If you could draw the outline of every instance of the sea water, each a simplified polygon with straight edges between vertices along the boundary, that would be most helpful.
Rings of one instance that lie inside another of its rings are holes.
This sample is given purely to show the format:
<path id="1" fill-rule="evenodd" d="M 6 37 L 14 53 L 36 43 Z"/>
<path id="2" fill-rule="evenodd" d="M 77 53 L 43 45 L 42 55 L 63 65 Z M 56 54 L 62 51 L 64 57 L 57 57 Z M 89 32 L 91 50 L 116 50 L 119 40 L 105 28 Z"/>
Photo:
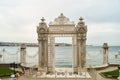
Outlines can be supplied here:
<path id="1" fill-rule="evenodd" d="M 72 67 L 73 63 L 73 47 L 71 46 L 55 46 L 55 66 L 58 67 Z M 11 63 L 16 62 L 16 63 L 18 62 L 19 64 L 20 60 L 20 47 L 18 46 L 19 47 L 13 46 L 0 46 L 0 55 L 2 55 L 2 57 L 0 57 L 0 63 Z M 86 51 L 86 59 L 87 65 L 102 65 L 103 60 L 102 47 L 100 46 L 87 46 Z M 38 47 L 27 47 L 26 52 L 26 63 L 30 65 L 37 65 L 38 63 Z M 120 50 L 120 46 L 110 46 L 109 49 L 109 63 L 119 63 L 120 65 L 120 57 L 116 58 L 115 55 L 119 54 L 118 51 Z"/>

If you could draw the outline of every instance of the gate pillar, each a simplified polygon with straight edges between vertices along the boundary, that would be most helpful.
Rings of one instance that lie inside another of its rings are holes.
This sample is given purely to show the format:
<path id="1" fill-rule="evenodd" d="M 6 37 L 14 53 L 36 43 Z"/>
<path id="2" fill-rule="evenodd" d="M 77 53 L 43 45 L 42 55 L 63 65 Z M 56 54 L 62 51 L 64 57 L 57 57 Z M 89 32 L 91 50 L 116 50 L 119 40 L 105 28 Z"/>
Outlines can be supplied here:
<path id="1" fill-rule="evenodd" d="M 79 22 L 78 23 L 76 27 L 77 38 L 76 36 L 77 40 L 76 38 L 77 48 L 77 59 L 76 57 L 77 61 L 76 59 L 77 63 L 78 72 L 83 71 L 85 71 L 86 67 L 86 39 L 87 27 L 83 21 L 83 18 L 78 19 L 81 21 Z"/>
<path id="2" fill-rule="evenodd" d="M 38 51 L 39 49 L 38 54 L 38 61 L 39 59 L 38 64 L 38 71 L 48 72 L 47 71 L 48 63 L 47 65 L 48 61 L 48 36 L 47 32 L 48 34 L 48 29 L 46 23 L 44 22 L 45 20 L 46 19 L 42 18 L 40 23 L 39 24 L 38 28 L 37 26 L 38 40 L 38 44 L 39 48 Z"/>
<path id="3" fill-rule="evenodd" d="M 109 63 L 108 60 L 108 53 L 109 51 L 108 50 L 109 48 L 107 43 L 104 43 L 102 49 L 103 47 L 103 64 L 108 64 Z"/>
<path id="4" fill-rule="evenodd" d="M 74 73 L 77 73 L 78 71 L 78 62 L 77 51 L 77 47 L 76 36 L 75 34 L 72 38 L 73 50 L 73 69 Z"/>
<path id="5" fill-rule="evenodd" d="M 52 36 L 47 37 L 49 38 L 48 41 L 48 73 L 54 73 L 55 71 L 55 45 L 54 47 L 55 40 L 54 36 L 50 35 Z"/>

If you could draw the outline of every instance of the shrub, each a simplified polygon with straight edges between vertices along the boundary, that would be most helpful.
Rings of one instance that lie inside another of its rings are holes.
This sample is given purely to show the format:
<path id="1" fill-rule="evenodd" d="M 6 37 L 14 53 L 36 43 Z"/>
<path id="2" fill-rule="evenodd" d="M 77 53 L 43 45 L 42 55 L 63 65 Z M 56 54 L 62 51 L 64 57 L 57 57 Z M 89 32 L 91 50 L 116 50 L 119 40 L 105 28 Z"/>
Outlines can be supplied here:
<path id="1" fill-rule="evenodd" d="M 103 77 L 110 78 L 117 78 L 119 75 L 119 70 L 117 68 L 117 70 L 105 72 L 100 73 Z"/>
<path id="2" fill-rule="evenodd" d="M 12 70 L 8 68 L 1 68 L 0 71 L 0 77 L 10 77 L 10 76 L 14 71 L 15 70 Z M 16 73 L 20 73 L 18 74 L 22 75 L 22 72 L 18 71 L 15 71 L 15 74 Z"/>

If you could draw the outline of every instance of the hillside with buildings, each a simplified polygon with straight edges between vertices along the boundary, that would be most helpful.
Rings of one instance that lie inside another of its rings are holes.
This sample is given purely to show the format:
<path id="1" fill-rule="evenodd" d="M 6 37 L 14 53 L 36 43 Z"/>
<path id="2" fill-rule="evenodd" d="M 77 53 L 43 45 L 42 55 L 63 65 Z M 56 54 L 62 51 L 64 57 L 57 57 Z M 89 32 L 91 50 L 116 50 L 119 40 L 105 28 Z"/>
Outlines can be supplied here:
<path id="1" fill-rule="evenodd" d="M 0 42 L 0 46 L 20 46 L 21 44 L 25 44 L 29 47 L 38 47 L 38 43 L 22 43 L 10 42 Z M 64 43 L 55 43 L 55 46 L 72 46 L 72 44 Z"/>

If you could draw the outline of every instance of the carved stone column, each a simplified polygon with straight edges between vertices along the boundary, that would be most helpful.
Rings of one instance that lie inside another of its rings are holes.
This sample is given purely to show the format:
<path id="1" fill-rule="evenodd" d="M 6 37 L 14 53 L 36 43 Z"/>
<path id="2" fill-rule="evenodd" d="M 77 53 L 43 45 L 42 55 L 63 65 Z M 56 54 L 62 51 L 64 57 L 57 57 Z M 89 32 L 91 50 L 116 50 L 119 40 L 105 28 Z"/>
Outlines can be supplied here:
<path id="1" fill-rule="evenodd" d="M 22 66 L 24 66 L 26 62 L 26 45 L 24 44 L 21 45 L 20 54 L 20 62 Z"/>
<path id="2" fill-rule="evenodd" d="M 109 54 L 108 50 L 109 48 L 107 43 L 104 43 L 102 49 L 103 47 L 103 64 L 108 64 L 108 52 Z"/>
<path id="3" fill-rule="evenodd" d="M 77 73 L 78 71 L 78 62 L 76 61 L 78 61 L 77 48 L 76 36 L 75 34 L 72 38 L 73 50 L 73 69 L 74 73 Z"/>
<path id="4" fill-rule="evenodd" d="M 38 44 L 39 46 L 38 51 L 39 49 L 38 54 L 38 61 L 39 59 L 38 64 L 38 71 L 40 71 L 47 72 L 48 62 L 48 33 L 47 35 L 48 31 L 47 26 L 45 22 L 44 23 L 45 19 L 43 18 L 42 18 L 40 23 L 39 24 L 38 28 L 37 26 L 38 40 Z"/>
<path id="5" fill-rule="evenodd" d="M 79 21 L 76 27 L 76 31 L 77 35 L 76 39 L 77 41 L 76 40 L 77 44 L 77 61 L 78 65 L 77 63 L 78 70 L 78 72 L 83 71 L 84 71 L 86 67 L 86 39 L 87 27 L 83 21 L 83 18 L 80 18 L 80 23 Z"/>
<path id="6" fill-rule="evenodd" d="M 50 73 L 54 73 L 55 69 L 55 48 L 54 44 L 55 42 L 55 38 L 53 36 L 49 36 L 48 51 L 49 49 L 48 58 L 49 56 L 48 60 L 49 58 L 48 62 L 49 60 L 48 65 L 48 72 Z"/>

